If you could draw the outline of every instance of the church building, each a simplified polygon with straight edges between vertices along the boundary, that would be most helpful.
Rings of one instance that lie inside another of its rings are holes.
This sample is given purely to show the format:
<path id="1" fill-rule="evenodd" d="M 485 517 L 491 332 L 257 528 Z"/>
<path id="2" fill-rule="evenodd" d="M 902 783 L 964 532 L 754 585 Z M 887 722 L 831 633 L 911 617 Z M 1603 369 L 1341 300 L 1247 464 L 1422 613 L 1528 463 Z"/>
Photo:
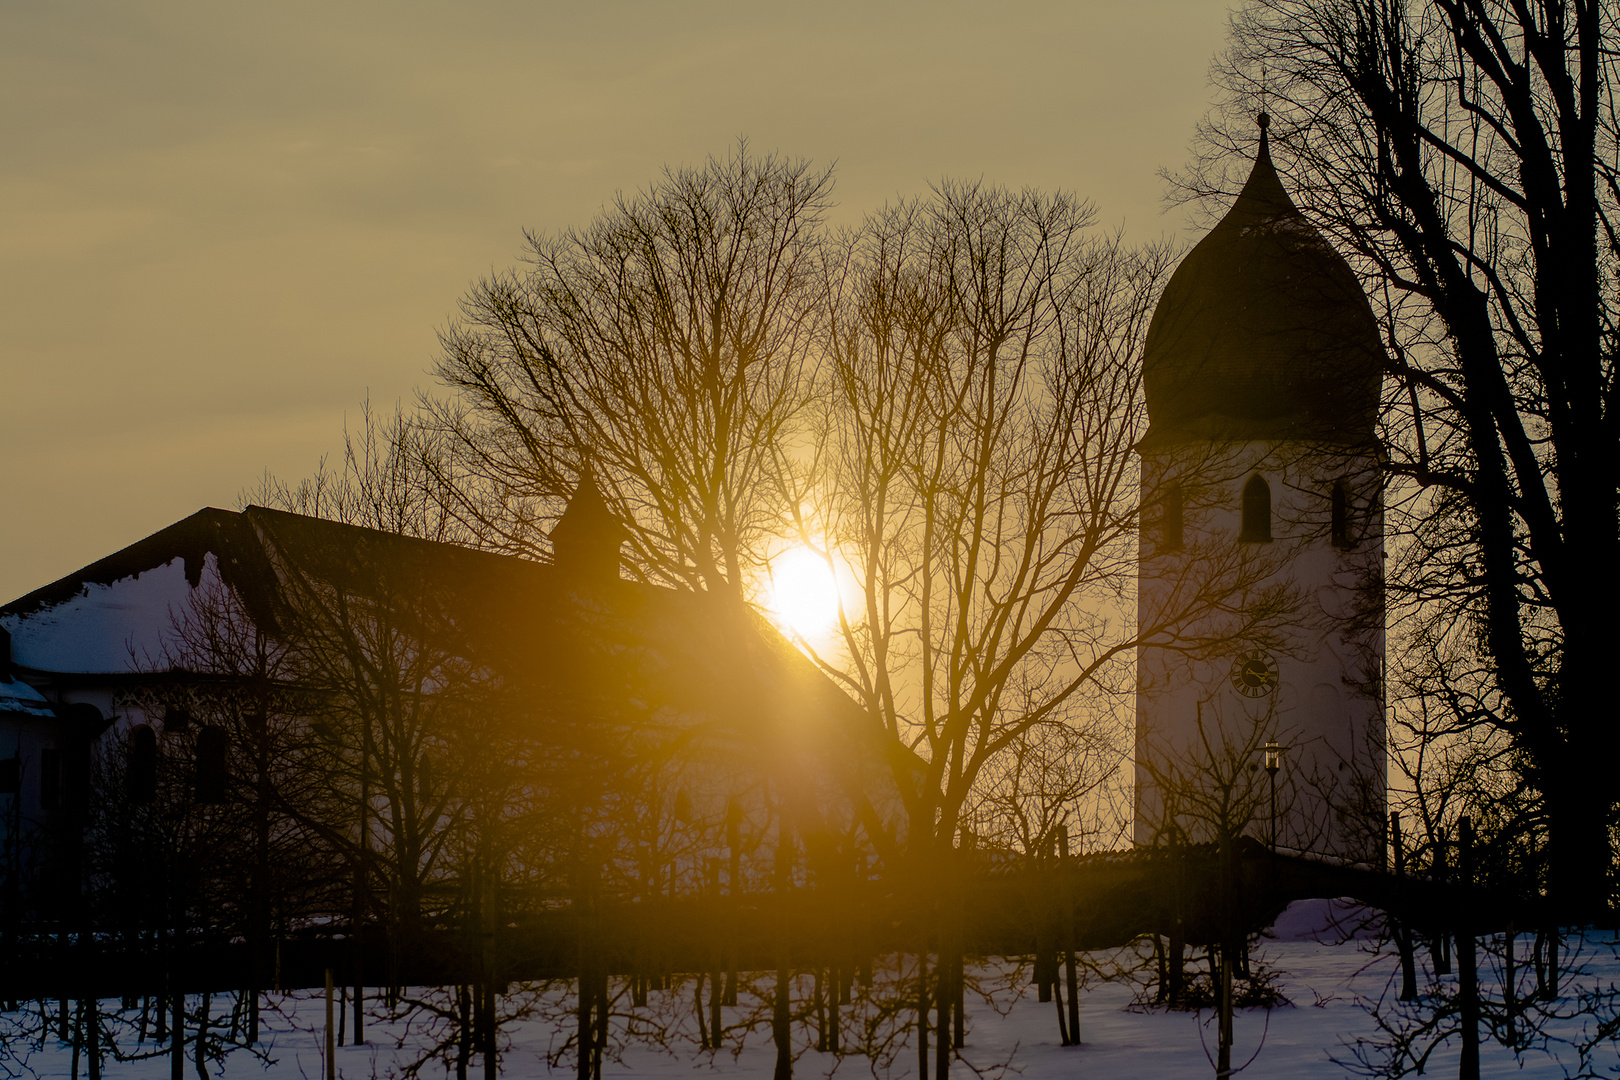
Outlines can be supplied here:
<path id="1" fill-rule="evenodd" d="M 1141 441 L 1143 526 L 1139 551 L 1139 626 L 1149 645 L 1138 652 L 1135 841 L 1139 846 L 1242 834 L 1290 851 L 1381 866 L 1386 795 L 1384 696 L 1383 518 L 1377 421 L 1384 356 L 1376 319 L 1351 267 L 1294 206 L 1272 165 L 1263 114 L 1258 152 L 1246 183 L 1230 211 L 1179 264 L 1156 309 L 1145 344 L 1144 372 L 1150 429 Z"/>
<path id="2" fill-rule="evenodd" d="M 0 918 L 39 918 L 99 886 L 127 884 L 91 858 L 119 850 L 118 829 L 185 813 L 211 814 L 222 840 L 251 811 L 274 823 L 281 851 L 274 904 L 290 918 L 349 917 L 320 906 L 343 894 L 341 842 L 351 821 L 369 820 L 363 849 L 386 858 L 427 836 L 436 852 L 452 851 L 477 799 L 527 813 L 526 880 L 545 883 L 574 836 L 643 869 L 635 889 L 704 889 L 707 866 L 730 854 L 731 872 L 770 881 L 783 822 L 817 858 L 832 850 L 852 866 L 857 832 L 904 835 L 888 739 L 844 693 L 759 614 L 726 598 L 623 579 L 620 549 L 628 534 L 588 470 L 552 533 L 553 560 L 545 563 L 261 507 L 204 510 L 0 608 Z M 427 911 L 463 871 L 449 857 L 397 856 L 409 895 Z M 159 833 L 154 827 L 122 846 L 133 851 Z M 575 832 L 534 822 L 576 821 Z"/>

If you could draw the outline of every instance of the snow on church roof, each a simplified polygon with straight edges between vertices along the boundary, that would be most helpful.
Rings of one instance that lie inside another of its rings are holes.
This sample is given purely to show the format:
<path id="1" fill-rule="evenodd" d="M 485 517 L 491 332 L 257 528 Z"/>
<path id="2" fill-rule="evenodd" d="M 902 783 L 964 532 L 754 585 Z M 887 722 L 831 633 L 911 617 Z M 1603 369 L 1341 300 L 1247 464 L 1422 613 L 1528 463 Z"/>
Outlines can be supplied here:
<path id="1" fill-rule="evenodd" d="M 134 671 L 158 663 L 163 653 L 165 637 L 172 625 L 171 614 L 180 612 L 191 591 L 183 559 L 177 558 L 156 567 L 110 583 L 88 582 L 76 596 L 24 616 L 11 614 L 0 616 L 0 622 L 13 632 L 13 662 L 25 667 L 64 673 L 108 673 Z M 207 558 L 211 576 L 217 577 L 217 564 L 211 555 Z"/>
<path id="2" fill-rule="evenodd" d="M 43 696 L 36 689 L 13 677 L 0 679 L 0 714 L 13 715 L 21 714 L 27 716 L 50 718 L 56 715 Z"/>
<path id="3" fill-rule="evenodd" d="M 23 668 L 72 674 L 115 674 L 149 668 L 162 657 L 165 637 L 172 626 L 172 614 L 180 611 L 192 591 L 208 577 L 217 581 L 222 527 L 238 515 L 210 507 L 0 608 L 0 625 L 12 634 L 12 661 Z"/>

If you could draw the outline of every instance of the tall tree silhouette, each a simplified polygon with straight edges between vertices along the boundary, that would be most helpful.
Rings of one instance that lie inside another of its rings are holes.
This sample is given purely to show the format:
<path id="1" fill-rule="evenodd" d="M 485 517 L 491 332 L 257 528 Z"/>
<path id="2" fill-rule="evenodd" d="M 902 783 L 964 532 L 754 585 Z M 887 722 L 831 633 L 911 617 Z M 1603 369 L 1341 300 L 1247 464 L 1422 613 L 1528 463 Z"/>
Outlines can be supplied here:
<path id="1" fill-rule="evenodd" d="M 1362 265 L 1383 315 L 1392 356 L 1386 414 L 1394 491 L 1392 523 L 1405 523 L 1401 558 L 1391 579 L 1392 610 L 1407 604 L 1410 626 L 1423 626 L 1419 685 L 1460 705 L 1447 738 L 1488 725 L 1512 752 L 1501 757 L 1539 797 L 1529 828 L 1545 827 L 1552 891 L 1576 914 L 1596 912 L 1611 901 L 1617 780 L 1613 726 L 1590 704 L 1606 696 L 1605 661 L 1620 640 L 1614 614 L 1620 595 L 1620 474 L 1615 467 L 1617 209 L 1616 30 L 1613 7 L 1579 0 L 1524 5 L 1481 0 L 1257 0 L 1234 16 L 1232 48 L 1217 69 L 1225 104 L 1201 133 L 1201 161 L 1181 180 L 1190 194 L 1214 193 L 1258 110 L 1275 114 L 1274 147 L 1302 207 Z"/>
<path id="2" fill-rule="evenodd" d="M 805 371 L 820 312 L 821 215 L 828 203 L 832 175 L 804 163 L 751 155 L 744 143 L 727 159 L 671 171 L 641 194 L 621 197 L 588 227 L 551 236 L 528 233 L 527 267 L 478 281 L 462 302 L 460 318 L 445 331 L 437 374 L 454 395 L 431 406 L 443 505 L 486 547 L 514 553 L 546 553 L 536 523 L 559 512 L 582 467 L 592 465 L 611 502 L 632 528 L 632 568 L 650 580 L 741 596 L 779 528 L 793 493 L 783 488 L 784 454 L 800 432 L 808 398 Z"/>

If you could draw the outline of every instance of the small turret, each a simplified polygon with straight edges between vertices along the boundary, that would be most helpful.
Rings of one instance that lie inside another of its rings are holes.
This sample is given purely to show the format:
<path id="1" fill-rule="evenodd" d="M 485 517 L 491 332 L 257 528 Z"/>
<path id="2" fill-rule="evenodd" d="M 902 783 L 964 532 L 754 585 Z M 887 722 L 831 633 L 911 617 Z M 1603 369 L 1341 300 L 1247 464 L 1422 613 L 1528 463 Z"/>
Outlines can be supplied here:
<path id="1" fill-rule="evenodd" d="M 591 467 L 587 464 L 581 471 L 577 487 L 565 511 L 551 532 L 554 564 L 560 572 L 585 585 L 619 580 L 620 547 L 629 537 L 629 532 L 606 504 Z"/>

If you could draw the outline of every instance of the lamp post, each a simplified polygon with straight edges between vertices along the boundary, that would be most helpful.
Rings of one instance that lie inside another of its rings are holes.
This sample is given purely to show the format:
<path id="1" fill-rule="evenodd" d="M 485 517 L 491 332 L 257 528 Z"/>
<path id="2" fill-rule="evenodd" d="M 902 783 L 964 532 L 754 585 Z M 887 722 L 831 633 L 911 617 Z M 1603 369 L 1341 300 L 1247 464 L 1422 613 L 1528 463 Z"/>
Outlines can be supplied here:
<path id="1" fill-rule="evenodd" d="M 1274 855 L 1277 847 L 1276 781 L 1276 777 L 1280 767 L 1280 757 L 1282 748 L 1272 737 L 1264 747 L 1264 767 L 1269 776 L 1271 829 L 1271 848 Z"/>

